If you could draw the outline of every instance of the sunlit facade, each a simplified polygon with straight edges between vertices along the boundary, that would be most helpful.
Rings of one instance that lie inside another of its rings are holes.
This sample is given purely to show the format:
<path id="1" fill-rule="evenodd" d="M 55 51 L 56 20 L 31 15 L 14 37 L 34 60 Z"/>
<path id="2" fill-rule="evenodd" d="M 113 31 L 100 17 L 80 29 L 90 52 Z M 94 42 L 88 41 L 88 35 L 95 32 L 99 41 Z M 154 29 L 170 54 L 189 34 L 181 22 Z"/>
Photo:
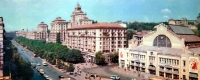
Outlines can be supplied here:
<path id="1" fill-rule="evenodd" d="M 4 18 L 0 17 L 0 77 L 4 76 L 3 75 L 3 43 L 4 37 L 3 39 L 4 33 L 4 26 L 3 19 Z"/>
<path id="2" fill-rule="evenodd" d="M 200 79 L 199 73 L 200 67 L 199 60 L 200 52 L 200 38 L 193 33 L 190 29 L 186 27 L 169 25 L 160 24 L 160 25 L 155 26 L 156 30 L 151 32 L 143 37 L 142 41 L 142 45 L 139 46 L 134 48 L 123 48 L 119 49 L 119 67 L 122 68 L 134 71 L 143 73 L 144 75 L 149 74 L 152 76 L 158 76 L 175 80 L 182 80 L 180 79 L 187 80 L 196 80 Z M 133 44 L 128 44 L 131 45 Z"/>
<path id="3" fill-rule="evenodd" d="M 118 51 L 119 48 L 123 48 L 127 47 L 126 42 L 126 27 L 119 25 L 121 24 L 98 23 L 97 24 L 93 24 L 83 25 L 78 26 L 67 29 L 66 38 L 67 38 L 66 40 L 63 44 L 68 46 L 70 48 L 81 50 L 83 52 L 89 52 L 94 53 L 100 51 L 104 52 L 105 53 L 113 52 Z"/>
<path id="4" fill-rule="evenodd" d="M 46 41 L 46 38 L 48 38 L 48 25 L 43 22 L 42 22 L 38 25 L 37 30 L 28 31 L 28 29 L 25 31 L 24 29 L 20 31 L 16 32 L 16 36 L 20 36 L 25 37 L 29 39 L 33 39 Z"/>

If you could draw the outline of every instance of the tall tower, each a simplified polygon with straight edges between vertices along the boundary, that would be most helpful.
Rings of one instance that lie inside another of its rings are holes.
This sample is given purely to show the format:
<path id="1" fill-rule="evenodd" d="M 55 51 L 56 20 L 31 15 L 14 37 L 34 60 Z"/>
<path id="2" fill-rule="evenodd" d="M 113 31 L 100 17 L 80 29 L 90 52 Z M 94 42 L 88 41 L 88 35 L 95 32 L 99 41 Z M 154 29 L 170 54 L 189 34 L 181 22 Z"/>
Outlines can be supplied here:
<path id="1" fill-rule="evenodd" d="M 82 8 L 79 3 L 77 3 L 74 9 L 74 10 L 71 15 L 71 19 L 70 24 L 71 22 L 71 27 L 76 26 L 82 25 L 85 24 L 92 24 L 92 20 L 88 19 L 86 16 L 87 14 L 82 11 Z"/>

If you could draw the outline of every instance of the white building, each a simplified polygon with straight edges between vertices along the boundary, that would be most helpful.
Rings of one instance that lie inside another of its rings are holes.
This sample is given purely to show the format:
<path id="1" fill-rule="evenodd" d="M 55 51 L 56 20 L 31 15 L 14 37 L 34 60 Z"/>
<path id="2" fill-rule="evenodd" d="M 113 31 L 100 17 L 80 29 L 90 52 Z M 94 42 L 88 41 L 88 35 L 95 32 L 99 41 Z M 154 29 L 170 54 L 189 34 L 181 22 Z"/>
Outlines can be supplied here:
<path id="1" fill-rule="evenodd" d="M 144 76 L 148 74 L 156 76 L 160 76 L 165 78 L 169 78 L 175 80 L 196 80 L 200 79 L 200 75 L 199 77 L 200 71 L 200 63 L 199 65 L 200 57 L 199 59 L 200 53 L 200 38 L 193 33 L 188 27 L 177 26 L 160 24 L 160 25 L 155 26 L 156 30 L 144 36 L 143 35 L 142 45 L 139 46 L 134 48 L 123 48 L 119 49 L 119 67 L 122 68 L 129 69 L 136 72 L 141 72 L 141 75 Z"/>

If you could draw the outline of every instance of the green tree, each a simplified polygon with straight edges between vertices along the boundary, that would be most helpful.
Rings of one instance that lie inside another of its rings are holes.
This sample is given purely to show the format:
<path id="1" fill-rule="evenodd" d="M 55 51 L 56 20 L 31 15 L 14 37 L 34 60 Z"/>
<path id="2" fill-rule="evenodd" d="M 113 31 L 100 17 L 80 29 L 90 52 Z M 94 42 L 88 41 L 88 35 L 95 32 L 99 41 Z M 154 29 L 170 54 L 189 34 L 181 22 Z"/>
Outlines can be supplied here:
<path id="1" fill-rule="evenodd" d="M 61 44 L 60 35 L 60 33 L 57 33 L 56 36 L 56 43 Z"/>
<path id="2" fill-rule="evenodd" d="M 191 30 L 195 33 L 195 35 L 199 36 L 199 34 L 198 30 L 194 29 Z"/>
<path id="3" fill-rule="evenodd" d="M 73 64 L 71 63 L 66 67 L 66 71 L 69 72 L 74 72 L 75 68 Z"/>
<path id="4" fill-rule="evenodd" d="M 111 53 L 109 54 L 110 58 L 110 61 L 113 63 L 118 63 L 118 57 L 119 59 L 118 52 L 113 52 L 115 53 Z"/>
<path id="5" fill-rule="evenodd" d="M 57 65 L 58 68 L 61 69 L 63 65 L 61 60 L 58 60 Z"/>
<path id="6" fill-rule="evenodd" d="M 95 58 L 96 64 L 102 66 L 102 65 L 106 65 L 105 59 L 105 55 L 104 57 L 103 52 L 100 51 L 95 54 Z"/>
<path id="7" fill-rule="evenodd" d="M 128 29 L 127 32 L 126 36 L 128 40 L 129 40 L 133 38 L 133 34 L 135 33 L 134 30 L 130 29 Z"/>
<path id="8" fill-rule="evenodd" d="M 197 26 L 197 28 L 199 36 L 200 36 L 200 22 Z"/>

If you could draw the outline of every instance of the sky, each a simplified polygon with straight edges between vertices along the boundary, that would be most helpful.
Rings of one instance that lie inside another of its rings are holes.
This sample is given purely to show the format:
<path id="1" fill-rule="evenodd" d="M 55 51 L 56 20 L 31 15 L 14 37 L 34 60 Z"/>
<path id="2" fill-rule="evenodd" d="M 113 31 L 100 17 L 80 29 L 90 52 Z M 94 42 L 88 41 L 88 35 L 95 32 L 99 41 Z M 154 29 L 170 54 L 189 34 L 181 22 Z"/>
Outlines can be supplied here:
<path id="1" fill-rule="evenodd" d="M 70 19 L 70 16 L 74 10 L 74 8 L 78 2 L 82 7 L 82 11 L 87 13 L 87 17 L 93 20 L 100 22 L 114 22 L 118 20 L 126 21 L 130 22 L 134 20 L 135 20 L 139 22 L 161 22 L 168 21 L 169 18 L 178 19 L 186 18 L 189 20 L 196 20 L 196 19 L 200 12 L 200 0 L 0 0 L 0 16 L 3 16 L 6 31 L 12 31 L 25 29 L 32 30 L 36 30 L 37 26 L 42 22 L 43 22 L 49 25 L 48 27 L 50 28 L 50 23 L 58 17 L 61 17 L 67 21 L 71 20 Z"/>

